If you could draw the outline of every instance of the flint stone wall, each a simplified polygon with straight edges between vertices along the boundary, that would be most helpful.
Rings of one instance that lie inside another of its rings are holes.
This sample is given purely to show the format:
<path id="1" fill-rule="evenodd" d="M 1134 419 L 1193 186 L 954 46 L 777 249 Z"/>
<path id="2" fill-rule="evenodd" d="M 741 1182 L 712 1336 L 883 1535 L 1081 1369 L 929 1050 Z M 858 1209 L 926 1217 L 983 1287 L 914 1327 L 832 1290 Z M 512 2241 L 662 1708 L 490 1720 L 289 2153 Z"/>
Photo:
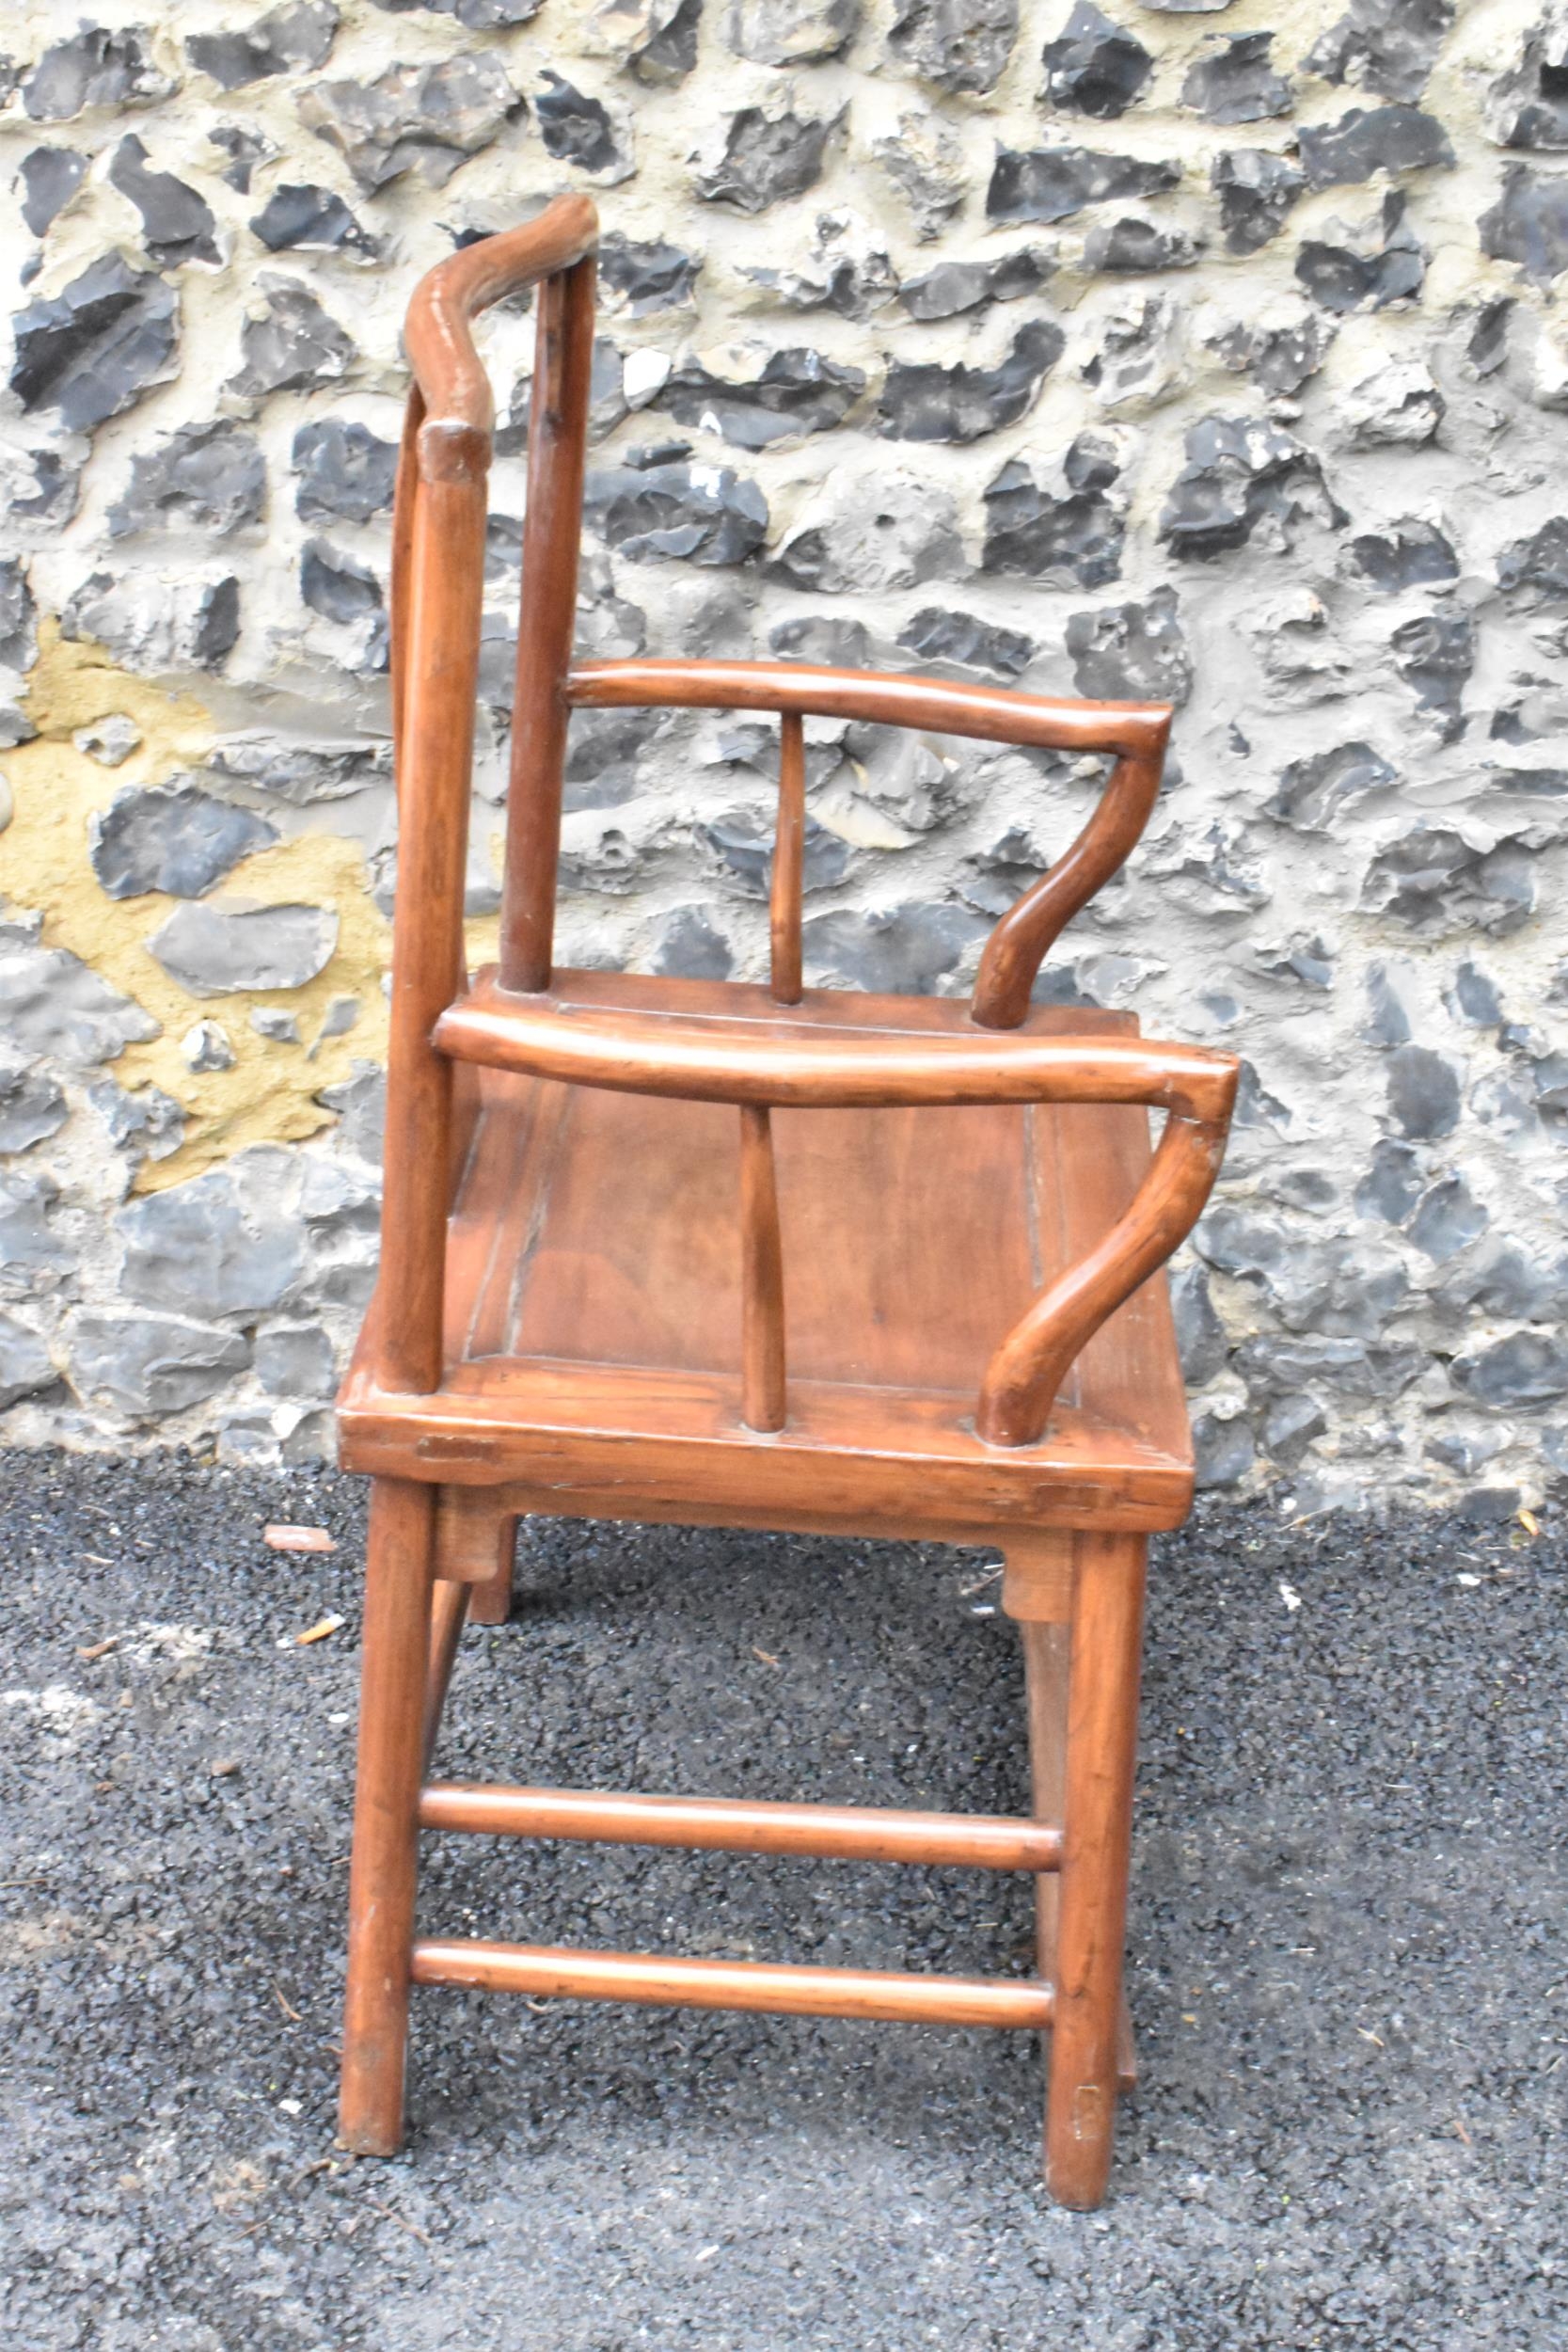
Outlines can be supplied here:
<path id="1" fill-rule="evenodd" d="M 1274 1482 L 1290 1508 L 1454 1496 L 1501 1515 L 1568 1470 L 1564 834 L 1568 828 L 1568 8 L 1418 0 L 189 0 L 84 21 L 24 6 L 0 76 L 18 294 L 8 369 L 0 708 L 0 1435 L 90 1444 L 214 1440 L 233 1456 L 310 1455 L 330 1442 L 326 1399 L 374 1269 L 383 980 L 396 836 L 387 739 L 387 561 L 403 306 L 420 270 L 572 186 L 596 192 L 606 230 L 580 641 L 587 649 L 835 658 L 1181 706 L 1164 798 L 1132 867 L 1062 942 L 1042 984 L 1053 1000 L 1135 1007 L 1148 1028 L 1237 1047 L 1248 1074 L 1228 1169 L 1177 1283 L 1207 1484 Z M 881 988 L 963 988 L 990 922 L 1058 850 L 1091 803 L 1094 764 L 811 724 L 806 954 L 817 978 Z M 772 732 L 737 717 L 609 712 L 574 729 L 563 854 L 565 957 L 710 974 L 760 972 Z M 487 331 L 500 398 L 470 898 L 476 957 L 493 935 L 532 323 L 515 304 Z"/>

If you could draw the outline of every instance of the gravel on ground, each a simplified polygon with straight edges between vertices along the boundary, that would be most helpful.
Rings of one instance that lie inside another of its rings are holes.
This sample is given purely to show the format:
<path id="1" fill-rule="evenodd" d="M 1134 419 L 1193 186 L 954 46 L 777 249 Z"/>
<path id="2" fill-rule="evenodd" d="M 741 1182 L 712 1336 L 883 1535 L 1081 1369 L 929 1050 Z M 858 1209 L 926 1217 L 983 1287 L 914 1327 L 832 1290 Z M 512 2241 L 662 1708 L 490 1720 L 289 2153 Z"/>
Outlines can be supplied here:
<path id="1" fill-rule="evenodd" d="M 5 1457 L 9 1586 L 0 1644 L 0 2312 L 15 2352 L 1030 2352 L 1069 2344 L 1095 2352 L 1464 2352 L 1568 2344 L 1564 1667 L 1568 1549 L 1561 1531 L 1430 1517 L 1284 1524 L 1271 1504 L 1211 1505 L 1155 1548 L 1128 1966 L 1143 2083 L 1123 2112 L 1111 2199 L 1094 2217 L 1053 2210 L 1037 2183 L 1041 2060 L 1031 2037 L 417 1994 L 407 2151 L 392 2163 L 353 2162 L 333 2145 L 364 1492 L 334 1472 L 244 1473 L 170 1456 L 127 1461 L 41 1453 Z M 514 1622 L 464 1637 L 439 1767 L 449 1776 L 1006 1811 L 1027 1806 L 1021 1662 L 984 1556 L 936 1548 L 535 1522 L 524 1528 Z M 433 1930 L 590 1945 L 970 1972 L 1029 1967 L 1028 1882 L 958 1873 L 452 1839 L 428 1841 L 420 1918 Z M 277 1519 L 330 1528 L 331 1555 L 271 1551 L 261 1531 Z M 305 1647 L 294 1637 L 335 1614 L 341 1628 Z"/>

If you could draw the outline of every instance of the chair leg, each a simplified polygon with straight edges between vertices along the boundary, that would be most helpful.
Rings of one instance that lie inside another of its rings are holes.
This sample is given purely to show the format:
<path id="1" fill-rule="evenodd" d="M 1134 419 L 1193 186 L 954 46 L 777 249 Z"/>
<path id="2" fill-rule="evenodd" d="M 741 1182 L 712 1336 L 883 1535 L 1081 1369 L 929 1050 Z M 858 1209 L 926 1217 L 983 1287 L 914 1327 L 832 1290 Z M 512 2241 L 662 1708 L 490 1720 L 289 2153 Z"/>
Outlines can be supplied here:
<path id="1" fill-rule="evenodd" d="M 1046 2181 L 1053 2198 L 1069 2207 L 1087 2210 L 1101 2202 L 1109 2176 L 1118 2077 L 1120 1997 L 1131 1841 L 1146 1545 L 1142 1536 L 1080 1534 L 1076 1540 L 1055 1984 L 1045 2141 Z"/>
<path id="2" fill-rule="evenodd" d="M 503 1514 L 498 1519 L 495 1537 L 496 1565 L 491 1578 L 471 1587 L 468 1614 L 470 1622 L 483 1625 L 499 1625 L 507 1622 L 512 1610 L 516 1530 L 519 1522 L 515 1516 Z"/>
<path id="3" fill-rule="evenodd" d="M 343 2144 L 359 2154 L 392 2155 L 403 2139 L 404 2090 L 417 1864 L 417 1812 L 420 1784 L 431 1620 L 436 1490 L 421 1483 L 382 1478 L 372 1483 L 364 1615 L 360 1717 L 350 1898 L 347 1978 L 339 2130 Z"/>

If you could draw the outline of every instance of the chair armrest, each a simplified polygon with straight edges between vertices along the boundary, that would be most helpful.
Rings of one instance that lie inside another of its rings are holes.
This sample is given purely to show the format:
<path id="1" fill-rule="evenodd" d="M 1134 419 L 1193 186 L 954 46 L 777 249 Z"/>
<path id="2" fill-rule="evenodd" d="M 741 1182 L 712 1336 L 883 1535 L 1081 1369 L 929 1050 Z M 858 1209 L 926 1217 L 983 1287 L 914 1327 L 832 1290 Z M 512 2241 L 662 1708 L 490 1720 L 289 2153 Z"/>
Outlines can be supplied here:
<path id="1" fill-rule="evenodd" d="M 1170 706 L 1049 698 L 1001 688 L 988 688 L 899 673 L 882 674 L 800 663 L 655 660 L 577 662 L 567 676 L 567 699 L 575 707 L 670 707 L 744 709 L 847 718 L 1032 747 L 1159 757 L 1168 736 L 1172 715 Z"/>
<path id="2" fill-rule="evenodd" d="M 719 1017 L 578 1005 L 550 995 L 522 996 L 502 991 L 488 971 L 436 1023 L 434 1042 L 447 1055 L 532 1076 L 616 1090 L 767 1107 L 797 1108 L 1089 1102 L 1148 1104 L 1191 1120 L 1227 1119 L 1239 1066 L 1233 1057 L 1206 1049 L 1122 1037 L 1079 1038 L 983 1030 L 925 1034 L 872 1028 L 823 1028 L 808 1019 Z"/>

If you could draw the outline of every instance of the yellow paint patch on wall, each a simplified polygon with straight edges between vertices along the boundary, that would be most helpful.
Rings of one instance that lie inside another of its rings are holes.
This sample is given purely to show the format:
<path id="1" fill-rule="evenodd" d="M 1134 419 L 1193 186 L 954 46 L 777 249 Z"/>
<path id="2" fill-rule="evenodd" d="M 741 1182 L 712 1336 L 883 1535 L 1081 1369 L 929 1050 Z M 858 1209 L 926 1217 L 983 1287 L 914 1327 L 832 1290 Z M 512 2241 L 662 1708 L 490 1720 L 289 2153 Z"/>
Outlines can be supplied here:
<path id="1" fill-rule="evenodd" d="M 29 713 L 40 735 L 5 756 L 16 814 L 0 839 L 0 889 L 14 906 L 41 911 L 45 944 L 71 951 L 163 1025 L 160 1038 L 128 1047 L 108 1070 L 129 1090 L 155 1085 L 183 1106 L 188 1123 L 180 1152 L 140 1168 L 138 1190 L 161 1189 L 190 1177 L 250 1143 L 298 1140 L 333 1121 L 315 1096 L 350 1074 L 356 1059 L 384 1059 L 387 1024 L 382 981 L 389 948 L 388 927 L 368 894 L 364 857 L 358 843 L 325 834 L 307 834 L 242 860 L 209 904 L 302 902 L 332 908 L 339 919 L 338 947 L 323 973 L 302 989 L 194 997 L 165 974 L 145 944 L 181 901 L 157 892 L 117 901 L 101 890 L 88 860 L 88 819 L 128 785 L 162 783 L 204 762 L 216 732 L 209 713 L 190 695 L 171 696 L 113 665 L 98 647 L 64 641 L 53 625 L 40 629 L 40 654 L 31 680 Z M 135 755 L 112 771 L 74 747 L 75 730 L 117 712 L 130 716 L 145 739 Z M 221 1023 L 236 1057 L 230 1069 L 193 1073 L 182 1059 L 180 1041 L 203 1018 Z M 280 1005 L 296 1018 L 302 1041 L 298 1046 L 261 1038 L 249 1024 L 257 1005 Z M 356 995 L 361 1009 L 353 1030 L 322 1041 L 322 1019 L 332 998 Z"/>

